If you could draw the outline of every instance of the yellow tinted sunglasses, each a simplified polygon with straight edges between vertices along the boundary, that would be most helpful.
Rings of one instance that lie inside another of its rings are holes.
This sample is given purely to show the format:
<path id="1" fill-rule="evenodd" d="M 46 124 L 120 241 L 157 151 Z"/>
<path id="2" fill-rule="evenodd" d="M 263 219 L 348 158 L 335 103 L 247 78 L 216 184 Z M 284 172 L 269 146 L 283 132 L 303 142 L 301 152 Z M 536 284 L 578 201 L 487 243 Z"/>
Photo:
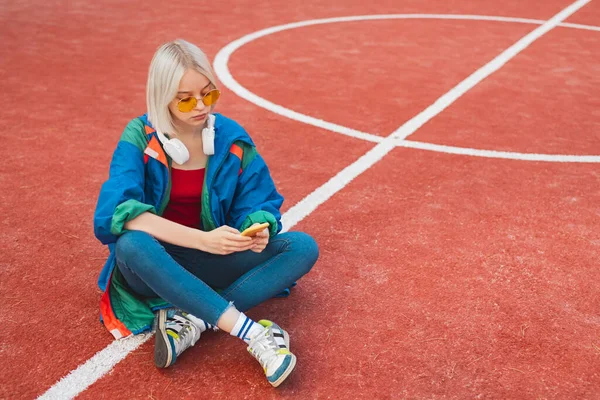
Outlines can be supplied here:
<path id="1" fill-rule="evenodd" d="M 196 107 L 198 103 L 198 99 L 194 96 L 190 96 L 179 100 L 177 104 L 178 110 L 185 113 L 190 112 Z M 212 89 L 201 97 L 202 103 L 207 107 L 215 104 L 220 96 L 220 91 L 216 89 Z"/>

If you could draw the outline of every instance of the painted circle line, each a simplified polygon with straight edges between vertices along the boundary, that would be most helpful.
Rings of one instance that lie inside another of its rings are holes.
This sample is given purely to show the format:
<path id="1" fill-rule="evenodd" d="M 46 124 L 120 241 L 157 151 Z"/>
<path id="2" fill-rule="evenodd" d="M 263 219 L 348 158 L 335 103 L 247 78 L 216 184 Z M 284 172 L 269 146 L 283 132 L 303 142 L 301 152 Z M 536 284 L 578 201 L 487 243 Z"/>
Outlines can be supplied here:
<path id="1" fill-rule="evenodd" d="M 345 22 L 398 19 L 423 19 L 466 20 L 517 23 L 540 25 L 545 24 L 543 20 L 495 16 L 473 15 L 438 14 L 382 14 L 376 15 L 352 16 L 310 20 L 280 25 L 264 29 L 251 33 L 229 43 L 218 52 L 214 61 L 215 72 L 222 83 L 240 97 L 260 107 L 290 119 L 356 138 L 376 143 L 382 142 L 385 138 L 329 122 L 300 113 L 269 101 L 251 92 L 234 79 L 228 67 L 228 60 L 234 52 L 243 46 L 262 37 L 287 30 L 316 25 Z M 450 146 L 402 139 L 397 141 L 396 146 L 453 154 L 459 154 L 471 156 L 532 161 L 600 163 L 600 155 L 576 155 L 538 154 L 487 150 Z M 569 28 L 596 31 L 600 32 L 600 27 L 595 26 L 567 23 L 561 23 L 557 26 Z"/>

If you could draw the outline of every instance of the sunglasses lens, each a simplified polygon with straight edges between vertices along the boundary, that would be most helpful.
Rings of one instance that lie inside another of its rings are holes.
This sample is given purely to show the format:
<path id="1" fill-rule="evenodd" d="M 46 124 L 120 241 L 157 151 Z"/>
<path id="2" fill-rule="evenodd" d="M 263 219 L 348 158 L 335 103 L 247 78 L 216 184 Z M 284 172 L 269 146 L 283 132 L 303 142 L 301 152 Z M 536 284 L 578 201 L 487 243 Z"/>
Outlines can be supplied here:
<path id="1" fill-rule="evenodd" d="M 196 106 L 197 105 L 197 101 L 195 97 L 187 97 L 183 99 L 181 99 L 178 103 L 178 107 L 179 111 L 184 112 L 189 112 L 193 110 Z"/>
<path id="2" fill-rule="evenodd" d="M 218 89 L 213 89 L 203 96 L 202 101 L 206 106 L 210 106 L 215 104 L 219 98 L 220 97 L 220 93 Z"/>

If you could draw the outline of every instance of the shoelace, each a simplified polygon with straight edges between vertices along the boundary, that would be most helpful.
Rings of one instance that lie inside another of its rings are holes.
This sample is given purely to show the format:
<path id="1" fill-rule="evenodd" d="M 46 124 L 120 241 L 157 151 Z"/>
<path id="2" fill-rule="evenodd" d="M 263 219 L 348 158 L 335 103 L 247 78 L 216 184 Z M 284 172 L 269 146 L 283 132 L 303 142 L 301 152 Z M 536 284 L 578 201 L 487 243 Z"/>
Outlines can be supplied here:
<path id="1" fill-rule="evenodd" d="M 181 317 L 181 320 L 173 318 L 168 320 L 167 326 L 174 324 L 179 325 L 183 327 L 178 334 L 180 340 L 175 340 L 175 346 L 176 354 L 179 355 L 187 348 L 194 345 L 196 341 L 197 332 L 198 328 L 190 321 Z"/>
<path id="2" fill-rule="evenodd" d="M 251 354 L 257 359 L 264 368 L 268 368 L 268 364 L 273 361 L 277 359 L 277 353 L 278 347 L 268 334 L 269 333 L 265 332 L 258 335 L 252 339 L 249 345 L 249 349 Z"/>

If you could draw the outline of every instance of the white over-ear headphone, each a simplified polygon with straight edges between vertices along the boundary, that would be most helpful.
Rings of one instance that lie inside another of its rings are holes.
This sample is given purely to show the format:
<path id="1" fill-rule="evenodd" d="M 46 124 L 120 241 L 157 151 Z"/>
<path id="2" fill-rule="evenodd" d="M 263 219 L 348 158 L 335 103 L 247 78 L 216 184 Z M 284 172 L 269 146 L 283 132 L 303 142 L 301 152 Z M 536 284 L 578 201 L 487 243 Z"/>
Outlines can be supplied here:
<path id="1" fill-rule="evenodd" d="M 177 164 L 183 164 L 189 160 L 189 152 L 181 140 L 177 139 L 178 138 L 169 139 L 161 132 L 157 130 L 156 132 L 159 139 L 162 143 L 165 151 L 173 160 Z M 203 146 L 203 150 L 206 155 L 214 155 L 214 144 L 215 130 L 214 132 L 215 116 L 212 114 L 208 114 L 208 118 L 207 127 L 203 129 L 202 134 Z"/>
<path id="2" fill-rule="evenodd" d="M 172 158 L 175 163 L 180 164 L 184 164 L 189 158 L 189 152 L 185 146 L 178 138 L 168 139 L 164 134 L 157 130 L 156 132 L 159 139 L 163 143 L 163 148 L 168 155 Z"/>
<path id="3" fill-rule="evenodd" d="M 202 134 L 203 148 L 203 152 L 207 155 L 213 155 L 215 151 L 214 148 L 214 144 L 215 132 L 214 127 L 216 117 L 212 114 L 208 114 L 208 118 L 207 127 L 203 129 Z"/>

